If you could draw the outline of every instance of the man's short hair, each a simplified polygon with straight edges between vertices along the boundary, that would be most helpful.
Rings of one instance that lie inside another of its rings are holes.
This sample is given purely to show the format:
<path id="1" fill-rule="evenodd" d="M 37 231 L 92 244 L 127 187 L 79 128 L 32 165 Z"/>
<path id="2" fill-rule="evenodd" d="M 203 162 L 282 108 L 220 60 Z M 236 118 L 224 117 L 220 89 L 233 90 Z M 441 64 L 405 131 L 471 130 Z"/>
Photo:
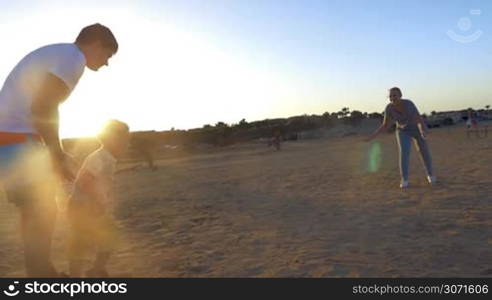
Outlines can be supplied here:
<path id="1" fill-rule="evenodd" d="M 106 122 L 102 129 L 98 135 L 98 138 L 103 145 L 107 139 L 122 137 L 126 136 L 124 135 L 129 135 L 129 126 L 125 123 L 121 121 L 112 119 Z"/>
<path id="2" fill-rule="evenodd" d="M 113 50 L 113 53 L 116 53 L 118 49 L 118 44 L 113 34 L 109 28 L 103 25 L 97 23 L 84 27 L 79 34 L 76 40 L 76 43 L 81 44 L 89 44 L 96 41 L 100 41 L 103 46 Z"/>

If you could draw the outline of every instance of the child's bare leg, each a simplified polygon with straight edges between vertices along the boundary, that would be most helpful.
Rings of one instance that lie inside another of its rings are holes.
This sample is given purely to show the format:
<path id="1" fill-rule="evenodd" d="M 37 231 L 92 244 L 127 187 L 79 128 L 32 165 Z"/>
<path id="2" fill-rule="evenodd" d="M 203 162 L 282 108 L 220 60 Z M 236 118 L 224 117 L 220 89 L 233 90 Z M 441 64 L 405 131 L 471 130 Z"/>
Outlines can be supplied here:
<path id="1" fill-rule="evenodd" d="M 98 269 L 99 270 L 105 270 L 110 257 L 110 252 L 99 252 L 96 257 L 96 259 L 94 263 L 94 268 Z"/>
<path id="2" fill-rule="evenodd" d="M 90 235 L 91 231 L 87 232 L 88 228 L 88 224 L 82 220 L 80 215 L 72 211 L 68 213 L 71 225 L 71 232 L 70 237 L 68 243 L 68 255 L 69 273 L 70 277 L 79 278 L 83 276 L 83 270 L 86 264 L 86 257 L 91 247 Z"/>
<path id="3" fill-rule="evenodd" d="M 108 274 L 106 270 L 106 267 L 111 255 L 114 250 L 118 240 L 117 231 L 114 222 L 112 218 L 108 216 L 103 216 L 99 221 L 99 226 L 100 230 L 98 233 L 97 241 L 98 249 L 94 263 L 93 268 L 86 273 L 90 277 L 108 277 Z"/>
<path id="4" fill-rule="evenodd" d="M 83 260 L 75 259 L 71 259 L 69 262 L 69 271 L 70 277 L 75 278 L 80 278 L 82 275 L 83 264 Z"/>
<path id="5" fill-rule="evenodd" d="M 90 277 L 107 277 L 108 275 L 106 268 L 108 262 L 110 257 L 110 252 L 98 252 L 95 259 L 93 267 L 89 270 L 87 271 L 87 275 Z"/>

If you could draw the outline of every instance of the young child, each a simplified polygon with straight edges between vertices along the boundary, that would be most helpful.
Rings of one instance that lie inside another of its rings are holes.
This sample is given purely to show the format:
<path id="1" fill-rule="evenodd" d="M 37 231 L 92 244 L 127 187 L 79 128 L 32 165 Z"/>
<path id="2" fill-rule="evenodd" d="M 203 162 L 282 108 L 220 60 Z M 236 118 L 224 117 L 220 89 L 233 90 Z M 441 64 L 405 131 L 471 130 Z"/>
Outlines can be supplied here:
<path id="1" fill-rule="evenodd" d="M 102 146 L 86 158 L 79 171 L 75 180 L 73 191 L 69 199 L 68 208 L 68 220 L 70 224 L 70 236 L 68 248 L 69 272 L 71 277 L 81 277 L 87 254 L 95 247 L 97 252 L 93 267 L 85 273 L 87 277 L 107 277 L 106 265 L 118 240 L 116 228 L 112 213 L 113 200 L 110 191 L 117 160 L 127 148 L 130 136 L 128 125 L 120 121 L 110 120 L 105 126 L 98 137 Z"/>

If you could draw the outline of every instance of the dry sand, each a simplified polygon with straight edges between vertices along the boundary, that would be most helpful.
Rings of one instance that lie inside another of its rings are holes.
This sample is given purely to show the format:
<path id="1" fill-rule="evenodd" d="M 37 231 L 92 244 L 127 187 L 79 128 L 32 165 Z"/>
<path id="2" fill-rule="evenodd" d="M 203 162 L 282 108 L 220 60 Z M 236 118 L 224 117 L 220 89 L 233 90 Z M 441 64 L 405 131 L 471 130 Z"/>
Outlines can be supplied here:
<path id="1" fill-rule="evenodd" d="M 383 135 L 376 141 L 381 146 L 380 167 L 370 172 L 368 166 L 370 143 L 364 143 L 361 136 L 284 143 L 282 152 L 275 152 L 263 145 L 251 144 L 231 147 L 219 153 L 158 160 L 158 172 L 139 167 L 116 176 L 119 201 L 117 216 L 125 240 L 110 263 L 109 271 L 116 276 L 151 277 L 440 277 L 490 277 L 492 273 L 492 166 L 492 135 L 487 139 L 467 139 L 462 127 L 434 129 L 429 138 L 439 184 L 431 188 L 425 181 L 424 173 L 416 152 L 412 148 L 410 188 L 402 192 L 398 187 L 397 149 L 394 135 Z M 17 214 L 13 206 L 0 198 L 0 277 L 23 276 L 23 264 L 17 226 Z M 67 270 L 64 248 L 66 238 L 65 221 L 61 213 L 54 238 L 53 259 L 58 269 Z"/>

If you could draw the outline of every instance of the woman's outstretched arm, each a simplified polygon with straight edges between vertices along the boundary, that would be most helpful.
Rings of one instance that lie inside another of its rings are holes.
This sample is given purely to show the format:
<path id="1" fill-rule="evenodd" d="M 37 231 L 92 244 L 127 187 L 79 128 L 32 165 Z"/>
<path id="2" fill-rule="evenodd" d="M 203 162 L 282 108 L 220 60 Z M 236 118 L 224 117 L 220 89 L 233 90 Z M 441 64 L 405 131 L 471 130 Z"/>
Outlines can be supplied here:
<path id="1" fill-rule="evenodd" d="M 384 117 L 382 122 L 380 126 L 369 136 L 365 139 L 366 142 L 370 141 L 377 137 L 381 132 L 386 131 L 389 129 L 391 123 L 390 120 L 391 118 L 388 112 L 388 111 L 387 107 L 384 113 Z"/>
<path id="2" fill-rule="evenodd" d="M 386 131 L 387 131 L 389 127 L 389 123 L 385 117 L 385 119 L 382 123 L 370 136 L 365 139 L 365 141 L 370 141 L 377 137 L 381 132 Z"/>

